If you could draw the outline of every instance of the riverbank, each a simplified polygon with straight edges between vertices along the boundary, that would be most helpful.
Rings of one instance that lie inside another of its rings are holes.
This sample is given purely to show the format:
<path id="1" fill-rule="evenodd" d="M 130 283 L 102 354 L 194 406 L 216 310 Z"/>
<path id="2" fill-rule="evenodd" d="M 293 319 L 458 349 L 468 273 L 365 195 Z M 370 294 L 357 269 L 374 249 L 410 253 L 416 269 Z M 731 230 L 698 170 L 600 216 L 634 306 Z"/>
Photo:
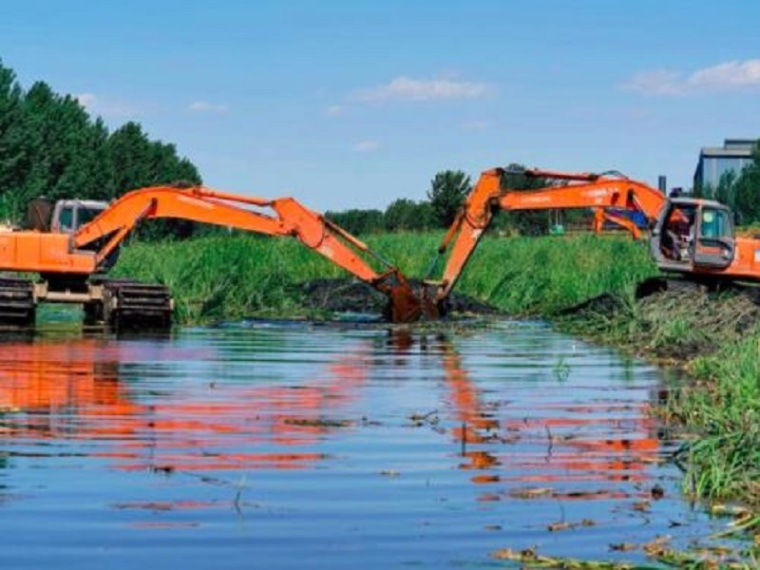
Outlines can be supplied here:
<path id="1" fill-rule="evenodd" d="M 659 411 L 669 423 L 679 426 L 686 442 L 676 460 L 685 468 L 684 492 L 694 497 L 717 501 L 736 500 L 756 508 L 760 505 L 760 388 L 760 307 L 744 293 L 709 293 L 693 288 L 659 292 L 638 300 L 627 297 L 609 297 L 558 317 L 554 321 L 560 330 L 596 341 L 614 345 L 648 359 L 683 369 L 691 380 L 664 393 Z"/>
<path id="2" fill-rule="evenodd" d="M 711 295 L 695 290 L 659 293 L 637 300 L 635 285 L 657 274 L 644 244 L 616 237 L 577 236 L 573 237 L 484 239 L 458 283 L 457 291 L 486 302 L 510 315 L 546 318 L 564 331 L 685 369 L 695 380 L 670 391 L 660 411 L 666 418 L 682 427 L 688 441 L 678 459 L 686 467 L 685 492 L 714 501 L 737 500 L 757 506 L 760 487 L 760 331 L 757 307 L 745 297 L 733 295 Z M 293 240 L 273 239 L 256 236 L 231 236 L 158 244 L 136 244 L 124 249 L 116 273 L 168 284 L 176 295 L 178 322 L 192 323 L 252 317 L 326 318 L 329 314 L 324 307 L 309 304 L 308 288 L 303 285 L 318 279 L 346 277 L 346 273 Z M 441 236 L 436 234 L 378 235 L 367 240 L 371 246 L 396 263 L 408 276 L 424 275 Z M 567 309 L 596 297 L 599 301 L 568 313 Z"/>

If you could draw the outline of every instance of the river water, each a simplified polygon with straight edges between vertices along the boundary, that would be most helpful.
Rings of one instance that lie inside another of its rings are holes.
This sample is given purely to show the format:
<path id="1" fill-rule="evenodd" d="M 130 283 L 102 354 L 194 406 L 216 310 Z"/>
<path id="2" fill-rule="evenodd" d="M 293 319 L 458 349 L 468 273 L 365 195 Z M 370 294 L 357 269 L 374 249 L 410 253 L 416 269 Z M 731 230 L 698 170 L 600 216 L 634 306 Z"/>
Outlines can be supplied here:
<path id="1" fill-rule="evenodd" d="M 681 547 L 722 527 L 681 498 L 681 473 L 666 459 L 677 444 L 647 412 L 664 388 L 661 370 L 560 334 L 540 323 L 497 322 L 484 327 L 432 332 L 367 326 L 248 322 L 224 327 L 177 329 L 170 338 L 117 338 L 57 332 L 0 341 L 0 568 L 328 568 L 489 567 L 509 564 L 492 558 L 494 550 L 536 547 L 540 554 L 611 560 L 644 561 L 642 549 L 619 551 L 613 545 L 640 545 L 665 535 Z"/>

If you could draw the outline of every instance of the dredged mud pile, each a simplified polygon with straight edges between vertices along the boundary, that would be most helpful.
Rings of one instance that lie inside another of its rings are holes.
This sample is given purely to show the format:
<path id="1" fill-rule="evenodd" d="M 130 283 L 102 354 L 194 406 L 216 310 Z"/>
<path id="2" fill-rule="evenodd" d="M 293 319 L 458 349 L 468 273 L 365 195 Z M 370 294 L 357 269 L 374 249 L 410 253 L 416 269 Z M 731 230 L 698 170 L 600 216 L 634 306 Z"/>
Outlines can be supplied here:
<path id="1" fill-rule="evenodd" d="M 633 299 L 625 300 L 609 294 L 604 294 L 562 312 L 558 319 L 573 332 L 589 332 L 592 336 L 625 329 L 626 343 L 636 350 L 656 357 L 686 361 L 696 356 L 712 353 L 721 344 L 740 338 L 760 322 L 760 288 L 737 288 L 720 292 L 709 292 L 702 287 L 686 282 L 653 279 L 640 284 Z"/>
<path id="2" fill-rule="evenodd" d="M 304 284 L 301 289 L 303 303 L 308 308 L 327 312 L 342 313 L 383 314 L 387 309 L 389 300 L 386 295 L 378 291 L 366 283 L 349 278 L 317 279 Z M 485 303 L 457 293 L 452 293 L 448 300 L 449 314 L 480 315 L 494 315 L 499 313 L 498 309 Z M 412 282 L 413 288 L 418 292 L 421 286 L 420 282 Z"/>

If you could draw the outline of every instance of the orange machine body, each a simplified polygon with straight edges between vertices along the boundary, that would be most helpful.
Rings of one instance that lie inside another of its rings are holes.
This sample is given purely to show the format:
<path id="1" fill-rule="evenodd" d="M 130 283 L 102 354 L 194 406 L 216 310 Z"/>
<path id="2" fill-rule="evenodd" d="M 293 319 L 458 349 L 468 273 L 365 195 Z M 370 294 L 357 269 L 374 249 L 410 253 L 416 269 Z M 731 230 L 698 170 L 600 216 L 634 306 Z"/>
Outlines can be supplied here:
<path id="1" fill-rule="evenodd" d="M 73 248 L 72 236 L 64 233 L 44 233 L 36 231 L 6 231 L 0 233 L 0 270 L 23 272 L 58 272 L 70 274 L 90 275 L 96 271 L 96 257 L 93 251 L 78 251 Z"/>

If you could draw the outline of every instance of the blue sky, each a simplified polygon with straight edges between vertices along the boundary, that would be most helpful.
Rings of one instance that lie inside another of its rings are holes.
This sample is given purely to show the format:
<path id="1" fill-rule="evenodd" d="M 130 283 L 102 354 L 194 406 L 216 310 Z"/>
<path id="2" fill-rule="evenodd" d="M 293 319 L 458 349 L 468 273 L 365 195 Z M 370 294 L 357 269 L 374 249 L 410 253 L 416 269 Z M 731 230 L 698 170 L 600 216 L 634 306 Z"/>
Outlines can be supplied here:
<path id="1" fill-rule="evenodd" d="M 4 4 L 0 21 L 0 57 L 27 89 L 36 79 L 48 82 L 57 92 L 75 94 L 86 107 L 114 128 L 131 119 L 140 122 L 151 137 L 172 143 L 199 167 L 207 185 L 227 191 L 267 197 L 291 195 L 317 210 L 380 207 L 400 197 L 422 200 L 436 171 L 461 168 L 474 178 L 484 169 L 514 162 L 555 170 L 596 171 L 615 169 L 656 186 L 658 174 L 667 174 L 670 186 L 690 186 L 700 146 L 719 146 L 726 137 L 760 137 L 760 2 L 727 0 L 721 2 L 580 0 L 358 1 L 288 1 L 272 2 L 167 0 L 57 1 L 28 0 Z"/>

